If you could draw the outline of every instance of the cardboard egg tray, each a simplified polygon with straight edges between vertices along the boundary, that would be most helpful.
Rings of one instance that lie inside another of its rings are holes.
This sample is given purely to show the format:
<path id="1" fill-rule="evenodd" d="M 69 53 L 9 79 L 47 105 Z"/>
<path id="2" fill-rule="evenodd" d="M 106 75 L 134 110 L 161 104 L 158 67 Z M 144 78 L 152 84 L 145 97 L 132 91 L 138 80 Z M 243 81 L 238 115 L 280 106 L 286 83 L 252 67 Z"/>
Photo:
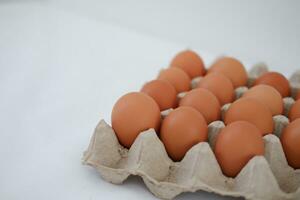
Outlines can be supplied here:
<path id="1" fill-rule="evenodd" d="M 284 127 L 289 123 L 289 119 L 285 116 L 294 102 L 292 97 L 284 98 L 284 115 L 278 115 L 273 117 L 275 124 L 275 129 L 274 134 L 269 134 L 263 137 L 265 145 L 265 156 L 254 156 L 234 179 L 224 176 L 213 152 L 214 143 L 217 135 L 221 129 L 226 125 L 221 121 L 214 121 L 208 125 L 208 142 L 202 142 L 192 147 L 180 162 L 174 162 L 169 158 L 162 142 L 161 142 L 154 129 L 150 129 L 143 132 L 138 136 L 129 150 L 121 146 L 112 128 L 103 120 L 99 122 L 91 139 L 88 148 L 84 153 L 82 160 L 83 164 L 92 166 L 98 171 L 104 180 L 116 184 L 120 184 L 124 181 L 131 175 L 137 175 L 141 177 L 145 184 L 154 195 L 162 199 L 171 199 L 183 192 L 194 192 L 198 190 L 202 190 L 215 193 L 226 196 L 243 197 L 246 199 L 280 200 L 293 199 L 300 199 L 300 169 L 295 170 L 288 165 L 280 142 L 279 137 Z M 249 87 L 257 77 L 268 70 L 264 64 L 260 63 L 252 67 L 248 74 L 249 78 L 248 85 Z M 290 83 L 293 97 L 300 86 L 300 71 L 296 71 L 290 78 Z M 245 87 L 240 87 L 235 90 L 236 94 L 237 99 L 249 88 Z M 230 105 L 229 104 L 222 106 L 222 113 L 224 114 Z M 201 77 L 192 80 L 192 89 Z M 170 110 L 162 111 L 162 117 L 166 116 Z M 178 94 L 180 99 L 185 93 Z"/>

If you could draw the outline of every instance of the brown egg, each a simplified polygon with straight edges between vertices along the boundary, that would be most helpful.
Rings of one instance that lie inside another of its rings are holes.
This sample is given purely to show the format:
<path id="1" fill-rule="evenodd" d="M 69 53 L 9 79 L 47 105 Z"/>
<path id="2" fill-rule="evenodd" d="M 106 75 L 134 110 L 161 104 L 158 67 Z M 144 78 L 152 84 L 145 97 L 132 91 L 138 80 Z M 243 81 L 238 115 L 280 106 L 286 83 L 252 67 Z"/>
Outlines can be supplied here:
<path id="1" fill-rule="evenodd" d="M 298 91 L 296 98 L 296 100 L 300 99 L 300 91 Z"/>
<path id="2" fill-rule="evenodd" d="M 264 135 L 265 135 L 273 132 L 274 126 L 274 124 L 271 111 L 261 103 L 255 99 L 247 97 L 245 97 L 238 100 L 231 104 L 228 110 L 226 111 L 225 116 L 225 124 L 227 125 L 233 122 L 238 121 L 247 121 L 253 124 L 258 128 L 259 128 L 263 136 Z"/>
<path id="3" fill-rule="evenodd" d="M 234 88 L 231 82 L 227 77 L 220 73 L 209 73 L 202 79 L 200 81 L 198 85 L 199 88 L 203 88 L 207 89 L 213 93 L 218 99 L 221 105 L 221 106 L 227 103 L 229 103 L 233 101 L 234 99 Z"/>
<path id="4" fill-rule="evenodd" d="M 175 89 L 169 82 L 162 80 L 152 80 L 144 85 L 140 91 L 145 93 L 154 99 L 159 106 L 161 111 L 167 109 L 176 107 L 177 103 L 177 93 Z"/>
<path id="5" fill-rule="evenodd" d="M 189 106 L 194 108 L 200 112 L 204 117 L 206 121 L 208 124 L 212 122 L 213 121 L 220 119 L 221 108 L 218 100 L 215 95 L 208 90 L 202 88 L 198 88 L 190 91 L 180 100 L 179 105 L 180 106 Z"/>
<path id="6" fill-rule="evenodd" d="M 248 78 L 247 73 L 242 63 L 238 60 L 234 58 L 230 57 L 222 57 L 213 63 L 208 72 L 208 73 L 213 72 L 219 72 L 221 73 L 231 80 L 232 83 L 235 88 L 237 87 L 244 86 L 247 84 L 247 80 Z"/>
<path id="7" fill-rule="evenodd" d="M 145 94 L 140 92 L 131 92 L 121 97 L 115 104 L 113 108 L 111 117 L 112 127 L 116 133 L 118 139 L 121 144 L 128 148 L 130 147 L 140 132 L 144 131 L 151 128 L 155 128 L 157 132 L 158 131 L 161 119 L 159 106 L 157 104 L 152 98 Z"/>
<path id="8" fill-rule="evenodd" d="M 289 117 L 290 121 L 292 121 L 298 118 L 300 118 L 300 99 L 296 101 L 292 106 L 289 112 Z"/>
<path id="9" fill-rule="evenodd" d="M 191 79 L 196 77 L 199 76 L 203 76 L 205 73 L 205 69 L 204 64 L 200 56 L 195 53 L 195 52 L 190 50 L 186 50 L 186 51 L 179 52 L 173 59 L 171 62 L 170 66 L 180 68 L 188 74 Z"/>
<path id="10" fill-rule="evenodd" d="M 170 112 L 163 121 L 160 132 L 160 137 L 164 145 L 169 156 L 175 161 L 180 161 L 184 156 L 189 149 L 196 144 L 207 140 L 207 132 L 208 128 L 206 122 L 204 118 L 198 111 L 193 108 L 189 107 L 180 107 Z"/>
<path id="11" fill-rule="evenodd" d="M 238 175 L 238 174 L 251 158 L 258 155 L 264 155 L 264 142 L 260 131 L 257 127 L 250 123 L 245 121 L 237 121 L 228 125 L 222 129 L 217 137 L 215 145 L 215 152 L 216 158 L 222 170 L 223 174 L 229 177 L 234 177 Z"/>
<path id="12" fill-rule="evenodd" d="M 270 86 L 266 85 L 258 85 L 251 88 L 247 92 L 246 91 L 242 97 L 250 97 L 255 99 L 259 101 L 265 105 L 265 107 L 268 107 L 272 113 L 272 115 L 278 115 L 282 114 L 283 110 L 283 102 L 281 94 L 274 88 Z"/>
<path id="13" fill-rule="evenodd" d="M 286 97 L 290 95 L 290 88 L 289 81 L 281 74 L 277 72 L 268 72 L 263 74 L 260 77 L 254 81 L 254 85 L 265 84 L 265 85 L 269 85 L 275 88 L 282 96 L 282 97 Z"/>
<path id="14" fill-rule="evenodd" d="M 178 93 L 190 90 L 190 84 L 191 80 L 187 74 L 182 70 L 178 68 L 169 68 L 161 71 L 158 77 L 159 80 L 163 80 L 167 81 L 172 85 L 173 85 Z"/>
<path id="15" fill-rule="evenodd" d="M 285 153 L 285 155 L 290 166 L 296 169 L 300 169 L 300 122 L 300 117 L 289 124 L 287 125 L 282 134 L 280 139 L 281 139 L 282 146 Z"/>

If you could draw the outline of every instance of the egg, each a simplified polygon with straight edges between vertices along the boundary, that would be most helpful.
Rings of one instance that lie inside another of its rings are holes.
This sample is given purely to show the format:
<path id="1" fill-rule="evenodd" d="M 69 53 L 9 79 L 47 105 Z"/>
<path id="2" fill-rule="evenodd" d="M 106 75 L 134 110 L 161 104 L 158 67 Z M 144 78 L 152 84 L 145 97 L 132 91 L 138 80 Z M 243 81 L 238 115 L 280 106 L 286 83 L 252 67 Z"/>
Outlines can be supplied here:
<path id="1" fill-rule="evenodd" d="M 283 102 L 281 94 L 274 88 L 268 85 L 258 85 L 251 88 L 247 91 L 244 93 L 242 97 L 250 97 L 255 99 L 259 101 L 265 105 L 265 107 L 268 107 L 272 113 L 272 115 L 278 115 L 282 114 L 283 110 Z"/>
<path id="2" fill-rule="evenodd" d="M 282 146 L 289 165 L 294 168 L 296 169 L 300 169 L 300 122 L 300 118 L 298 118 L 286 126 L 286 128 L 284 129 L 280 139 L 281 139 Z"/>
<path id="3" fill-rule="evenodd" d="M 265 84 L 265 85 L 269 85 L 275 88 L 282 96 L 282 97 L 286 97 L 290 95 L 290 88 L 289 81 L 281 74 L 277 72 L 267 72 L 263 74 L 260 77 L 254 81 L 254 85 Z"/>
<path id="4" fill-rule="evenodd" d="M 204 117 L 207 123 L 211 123 L 213 121 L 220 119 L 221 109 L 220 103 L 219 102 L 215 95 L 208 90 L 202 88 L 198 88 L 190 91 L 180 100 L 179 105 L 180 106 L 189 106 L 194 108 L 201 113 Z"/>
<path id="5" fill-rule="evenodd" d="M 232 83 L 235 88 L 237 87 L 244 86 L 247 84 L 247 80 L 248 78 L 247 73 L 242 63 L 238 60 L 234 58 L 230 57 L 223 57 L 221 58 L 220 58 L 213 63 L 208 72 L 208 73 L 215 72 L 219 72 L 221 73 L 231 80 Z"/>
<path id="6" fill-rule="evenodd" d="M 290 121 L 292 121 L 298 118 L 300 118 L 300 99 L 296 101 L 292 106 L 289 112 L 289 117 Z"/>
<path id="7" fill-rule="evenodd" d="M 209 73 L 203 78 L 199 82 L 197 87 L 206 89 L 210 91 L 216 96 L 219 101 L 221 105 L 221 106 L 227 103 L 229 103 L 233 101 L 234 99 L 234 88 L 231 82 L 227 77 L 220 73 Z"/>
<path id="8" fill-rule="evenodd" d="M 186 51 L 179 52 L 173 59 L 170 64 L 171 67 L 176 67 L 181 69 L 187 73 L 191 79 L 196 77 L 199 76 L 203 76 L 205 73 L 205 69 L 204 64 L 201 57 L 196 53 L 195 52 L 190 50 L 186 50 Z"/>
<path id="9" fill-rule="evenodd" d="M 174 109 L 170 114 L 166 116 L 162 123 L 160 133 L 160 137 L 165 147 L 167 152 L 171 159 L 175 161 L 180 161 L 184 157 L 186 153 L 190 148 L 196 144 L 207 140 L 207 133 L 208 129 L 207 124 L 204 118 L 198 111 L 193 108 L 189 107 L 183 107 L 185 106 Z"/>
<path id="10" fill-rule="evenodd" d="M 190 90 L 190 84 L 191 80 L 189 76 L 182 70 L 178 68 L 169 68 L 161 71 L 158 77 L 159 80 L 163 80 L 167 81 L 172 85 L 173 85 L 176 90 L 178 93 Z"/>
<path id="11" fill-rule="evenodd" d="M 175 89 L 169 82 L 162 80 L 152 80 L 144 85 L 141 90 L 141 92 L 145 93 L 154 99 L 159 106 L 161 111 L 171 108 L 172 108 L 176 107 L 177 103 L 177 93 Z"/>
<path id="12" fill-rule="evenodd" d="M 261 131 L 262 135 L 265 135 L 273 132 L 274 126 L 274 124 L 271 111 L 265 106 L 257 100 L 252 98 L 246 97 L 244 97 L 232 103 L 228 109 L 225 114 L 225 119 L 224 121 L 226 125 L 236 121 L 247 121 L 253 124 Z"/>
<path id="13" fill-rule="evenodd" d="M 216 158 L 222 170 L 223 174 L 229 177 L 233 177 L 237 176 L 242 169 L 248 162 L 249 160 L 255 156 L 260 156 L 264 155 L 264 142 L 260 131 L 257 127 L 250 123 L 245 121 L 237 121 L 228 125 L 220 131 L 216 139 L 215 148 L 214 150 Z"/>
<path id="14" fill-rule="evenodd" d="M 152 98 L 145 94 L 140 92 L 132 92 L 125 95 L 118 99 L 113 108 L 111 116 L 112 127 L 115 132 L 120 144 L 128 148 L 130 147 L 140 132 L 144 131 L 153 127 L 157 132 L 159 129 L 161 119 L 159 106 L 157 104 Z"/>

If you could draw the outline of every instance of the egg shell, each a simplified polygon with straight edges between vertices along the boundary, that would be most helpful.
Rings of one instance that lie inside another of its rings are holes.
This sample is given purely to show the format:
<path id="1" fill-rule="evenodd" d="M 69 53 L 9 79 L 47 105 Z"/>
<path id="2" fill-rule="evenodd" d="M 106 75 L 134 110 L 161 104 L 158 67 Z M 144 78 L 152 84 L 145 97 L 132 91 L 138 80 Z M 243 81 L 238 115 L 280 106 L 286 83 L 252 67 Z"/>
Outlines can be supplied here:
<path id="1" fill-rule="evenodd" d="M 296 101 L 292 106 L 289 112 L 289 117 L 290 121 L 294 121 L 295 119 L 300 118 L 300 99 Z"/>
<path id="2" fill-rule="evenodd" d="M 213 72 L 215 73 L 210 73 L 206 75 L 203 79 L 200 80 L 197 87 L 200 88 L 208 89 L 210 91 L 217 97 L 221 105 L 221 106 L 227 103 L 233 102 L 235 93 L 234 92 L 234 88 L 231 82 L 227 77 L 220 73 L 217 73 Z"/>
<path id="3" fill-rule="evenodd" d="M 168 81 L 171 85 L 173 85 L 177 92 L 178 93 L 190 90 L 190 84 L 191 80 L 187 74 L 182 70 L 178 68 L 170 68 L 166 69 L 163 69 L 159 74 L 157 79 L 162 80 Z"/>
<path id="4" fill-rule="evenodd" d="M 225 119 L 224 121 L 226 125 L 236 121 L 247 121 L 255 125 L 261 131 L 262 135 L 264 135 L 272 133 L 274 129 L 274 124 L 271 111 L 261 103 L 255 99 L 247 97 L 244 97 L 232 103 L 228 109 L 225 114 Z"/>
<path id="5" fill-rule="evenodd" d="M 171 67 L 176 67 L 181 69 L 187 73 L 191 79 L 196 77 L 198 76 L 202 76 L 204 75 L 206 71 L 201 57 L 195 52 L 190 50 L 186 50 L 186 51 L 179 52 L 173 59 L 170 64 Z"/>
<path id="6" fill-rule="evenodd" d="M 161 111 L 171 108 L 175 108 L 177 105 L 177 93 L 175 89 L 169 82 L 162 80 L 152 80 L 144 85 L 140 91 L 148 95 L 154 99 L 159 106 Z"/>
<path id="7" fill-rule="evenodd" d="M 170 114 L 165 117 L 162 123 L 160 133 L 160 137 L 164 145 L 169 156 L 175 161 L 180 161 L 191 147 L 200 142 L 206 141 L 208 136 L 207 135 L 208 127 L 206 122 L 203 116 L 198 111 L 193 108 L 189 107 L 183 107 L 185 106 L 172 110 Z"/>
<path id="8" fill-rule="evenodd" d="M 282 134 L 280 139 L 281 139 L 282 146 L 286 156 L 288 162 L 290 166 L 296 169 L 300 169 L 300 117 L 289 124 L 287 125 Z"/>
<path id="9" fill-rule="evenodd" d="M 277 72 L 267 72 L 263 74 L 258 78 L 254 81 L 254 85 L 265 84 L 265 85 L 269 85 L 275 88 L 282 96 L 282 97 L 286 97 L 290 95 L 290 85 L 288 80 L 281 74 Z"/>
<path id="10" fill-rule="evenodd" d="M 194 108 L 202 114 L 208 124 L 212 122 L 220 119 L 221 111 L 221 107 L 219 102 L 215 95 L 208 90 L 206 89 L 201 88 L 197 88 L 190 91 L 186 93 L 186 95 L 180 100 L 179 105 L 180 106 L 189 106 Z"/>
<path id="11" fill-rule="evenodd" d="M 274 88 L 268 85 L 258 85 L 251 88 L 247 91 L 244 93 L 242 97 L 250 97 L 255 99 L 259 101 L 269 108 L 272 113 L 272 115 L 279 115 L 283 113 L 283 100 L 281 94 Z"/>
<path id="12" fill-rule="evenodd" d="M 208 73 L 214 72 L 218 72 L 221 73 L 231 80 L 232 83 L 235 88 L 242 86 L 244 86 L 247 84 L 248 76 L 246 71 L 242 63 L 238 60 L 234 58 L 230 57 L 221 57 L 214 62 L 210 68 L 209 67 Z"/>
<path id="13" fill-rule="evenodd" d="M 300 91 L 298 91 L 296 98 L 296 100 L 300 99 Z"/>
<path id="14" fill-rule="evenodd" d="M 216 158 L 222 170 L 223 174 L 229 177 L 235 177 L 248 162 L 252 158 L 257 155 L 264 155 L 264 142 L 260 131 L 257 127 L 250 123 L 245 121 L 237 121 L 228 125 L 220 131 L 216 139 L 215 148 L 214 150 Z"/>
<path id="15" fill-rule="evenodd" d="M 155 128 L 157 132 L 159 129 L 161 119 L 159 106 L 157 104 L 152 98 L 145 94 L 140 92 L 132 92 L 125 95 L 118 99 L 113 108 L 111 116 L 112 127 L 116 133 L 118 139 L 121 144 L 126 147 L 129 148 L 132 144 L 140 132 L 144 131 L 151 128 Z"/>

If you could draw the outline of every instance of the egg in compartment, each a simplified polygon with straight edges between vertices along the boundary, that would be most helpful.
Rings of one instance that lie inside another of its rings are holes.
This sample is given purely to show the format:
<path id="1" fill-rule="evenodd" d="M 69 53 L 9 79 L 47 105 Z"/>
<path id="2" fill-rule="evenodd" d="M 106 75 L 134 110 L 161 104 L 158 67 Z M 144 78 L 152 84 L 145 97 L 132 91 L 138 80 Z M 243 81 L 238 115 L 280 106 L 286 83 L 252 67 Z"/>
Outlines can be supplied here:
<path id="1" fill-rule="evenodd" d="M 170 67 L 180 68 L 181 69 L 187 73 L 191 79 L 196 77 L 198 76 L 202 76 L 204 75 L 206 71 L 201 57 L 195 52 L 191 50 L 184 50 L 186 51 L 179 52 L 173 59 L 170 64 Z"/>
<path id="2" fill-rule="evenodd" d="M 264 155 L 264 143 L 261 131 L 254 125 L 248 122 L 244 121 L 237 121 L 230 124 L 223 128 L 217 136 L 214 150 L 216 158 L 222 170 L 223 174 L 229 177 L 233 177 L 237 176 L 242 169 L 248 162 L 249 160 L 255 156 Z"/>
<path id="3" fill-rule="evenodd" d="M 247 83 L 248 76 L 243 64 L 238 60 L 234 58 L 230 57 L 221 57 L 214 62 L 210 68 L 209 67 L 208 73 L 214 72 L 218 72 L 221 73 L 231 80 L 232 83 L 235 88 L 242 86 L 245 86 Z"/>
<path id="4" fill-rule="evenodd" d="M 254 81 L 254 85 L 264 84 L 267 85 L 274 87 L 282 96 L 283 97 L 288 97 L 290 94 L 290 88 L 289 81 L 281 74 L 277 72 L 267 72 L 263 74 Z"/>
<path id="5" fill-rule="evenodd" d="M 216 96 L 219 101 L 221 105 L 221 106 L 227 103 L 229 103 L 233 101 L 234 99 L 234 88 L 231 81 L 227 77 L 220 73 L 214 72 L 208 74 L 200 80 L 197 87 L 206 89 L 210 91 Z"/>
<path id="6" fill-rule="evenodd" d="M 235 93 L 234 89 L 247 84 L 247 73 L 242 63 L 235 58 L 225 57 L 218 59 L 210 68 L 206 75 L 202 59 L 195 52 L 188 50 L 177 54 L 171 62 L 170 67 L 161 71 L 156 79 L 146 83 L 139 92 L 128 93 L 120 98 L 114 106 L 111 117 L 112 126 L 121 145 L 129 148 L 140 133 L 150 128 L 154 128 L 163 143 L 170 158 L 174 161 L 180 161 L 191 147 L 201 142 L 206 142 L 208 135 L 208 124 L 221 118 L 221 106 L 231 103 L 223 119 L 226 127 L 221 130 L 216 139 L 214 151 L 218 162 L 224 174 L 230 177 L 235 177 L 253 156 L 264 154 L 264 144 L 262 136 L 273 132 L 274 128 L 273 116 L 283 113 L 283 97 L 288 96 L 290 92 L 289 83 L 283 75 L 275 72 L 268 72 L 259 77 L 252 88 L 245 92 L 241 98 L 235 101 Z M 299 129 L 300 109 L 300 99 L 291 108 L 289 117 L 293 122 L 285 129 L 281 139 L 285 141 L 285 152 L 291 166 L 299 168 L 298 161 L 294 164 L 289 157 L 295 158 L 294 149 L 295 144 L 289 141 L 296 135 L 294 129 Z M 191 79 L 203 75 L 196 88 L 191 90 Z M 170 108 L 174 108 L 162 121 L 160 112 Z M 187 92 L 178 102 L 177 94 L 181 92 Z"/>
<path id="7" fill-rule="evenodd" d="M 142 92 L 148 95 L 154 99 L 159 106 L 161 111 L 171 108 L 175 108 L 177 105 L 177 93 L 175 89 L 169 82 L 162 80 L 153 80 L 149 82 L 148 82 L 142 87 L 141 92 Z"/>
<path id="8" fill-rule="evenodd" d="M 188 150 L 197 143 L 206 141 L 208 136 L 207 135 L 208 127 L 206 122 L 203 116 L 196 109 L 189 107 L 183 106 L 177 108 L 172 111 L 163 119 L 160 132 L 160 137 L 165 147 L 168 154 L 172 160 L 176 161 L 180 161 L 185 155 Z"/>
<path id="9" fill-rule="evenodd" d="M 225 114 L 225 118 L 224 121 L 226 125 L 236 121 L 246 121 L 251 123 L 257 127 L 260 131 L 262 135 L 264 135 L 272 133 L 274 129 L 274 124 L 271 111 L 263 104 L 261 103 L 257 100 L 253 98 L 248 97 L 244 97 L 244 98 L 239 99 L 231 104 Z"/>
<path id="10" fill-rule="evenodd" d="M 300 99 L 296 101 L 292 106 L 289 112 L 289 117 L 290 121 L 292 121 L 296 119 L 300 118 Z"/>
<path id="11" fill-rule="evenodd" d="M 287 125 L 285 129 L 284 129 L 280 139 L 281 139 L 282 146 L 289 165 L 294 168 L 296 169 L 300 169 L 300 118 L 298 118 Z"/>
<path id="12" fill-rule="evenodd" d="M 173 67 L 175 68 L 169 68 L 161 70 L 161 71 L 159 74 L 157 79 L 162 80 L 164 80 L 168 82 L 172 85 L 173 85 L 176 90 L 178 93 L 190 90 L 190 84 L 191 80 L 190 78 L 182 69 Z"/>
<path id="13" fill-rule="evenodd" d="M 145 94 L 140 92 L 132 92 L 125 95 L 118 99 L 113 108 L 111 116 L 112 127 L 115 132 L 120 144 L 128 148 L 130 147 L 136 138 L 141 132 L 151 128 L 154 128 L 157 132 L 159 129 L 161 119 L 159 106 L 157 104 L 152 98 Z"/>
<path id="14" fill-rule="evenodd" d="M 220 103 L 219 102 L 215 95 L 208 90 L 201 88 L 196 88 L 186 93 L 184 97 L 180 100 L 179 105 L 180 106 L 189 106 L 194 108 L 202 114 L 208 124 L 212 122 L 220 119 L 221 109 Z"/>
<path id="15" fill-rule="evenodd" d="M 247 91 L 244 93 L 242 97 L 248 97 L 253 98 L 264 104 L 265 107 L 269 108 L 272 113 L 272 115 L 278 115 L 282 114 L 283 110 L 283 100 L 281 94 L 274 88 L 270 86 L 266 85 L 258 85 L 251 88 Z"/>

